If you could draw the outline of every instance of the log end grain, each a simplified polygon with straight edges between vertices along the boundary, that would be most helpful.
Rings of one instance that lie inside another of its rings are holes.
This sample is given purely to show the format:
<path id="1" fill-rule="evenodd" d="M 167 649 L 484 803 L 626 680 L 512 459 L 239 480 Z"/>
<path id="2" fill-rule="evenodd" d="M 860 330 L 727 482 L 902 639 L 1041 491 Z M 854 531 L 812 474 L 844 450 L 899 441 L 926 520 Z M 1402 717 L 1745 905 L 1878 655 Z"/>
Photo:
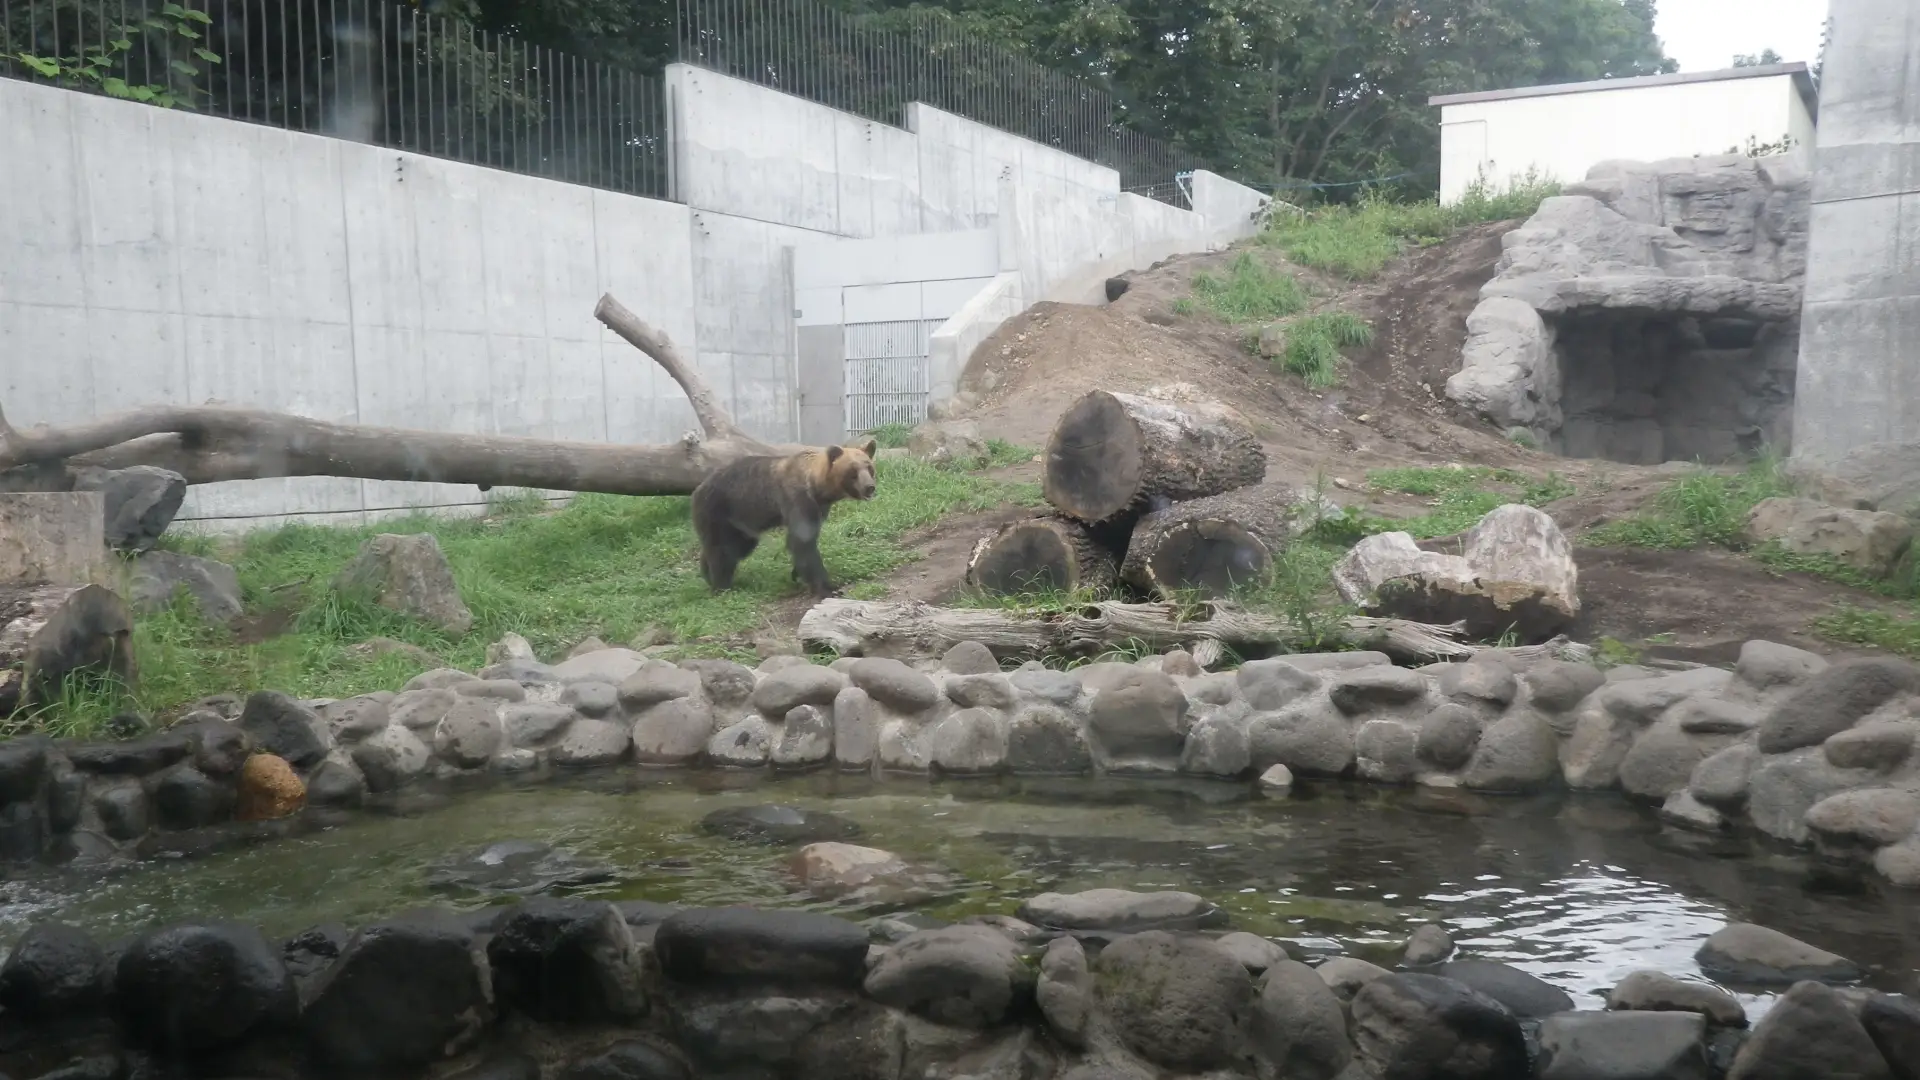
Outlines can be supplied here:
<path id="1" fill-rule="evenodd" d="M 1115 581 L 1114 559 L 1096 543 L 1085 528 L 1057 518 L 1040 518 L 1008 524 L 982 540 L 976 547 L 967 570 L 967 584 L 991 595 L 1037 594 L 1110 589 Z"/>
<path id="2" fill-rule="evenodd" d="M 1214 599 L 1265 582 L 1271 573 L 1272 561 L 1267 545 L 1251 531 L 1237 522 L 1204 519 L 1178 523 L 1161 536 L 1151 553 L 1137 559 L 1145 580 L 1139 584 L 1163 596 L 1186 591 Z"/>
<path id="3" fill-rule="evenodd" d="M 1055 425 L 1047 448 L 1043 493 L 1048 503 L 1077 519 L 1090 522 L 1105 521 L 1133 505 L 1142 490 L 1143 462 L 1140 434 L 1121 401 L 1111 393 L 1095 390 L 1076 401 Z"/>

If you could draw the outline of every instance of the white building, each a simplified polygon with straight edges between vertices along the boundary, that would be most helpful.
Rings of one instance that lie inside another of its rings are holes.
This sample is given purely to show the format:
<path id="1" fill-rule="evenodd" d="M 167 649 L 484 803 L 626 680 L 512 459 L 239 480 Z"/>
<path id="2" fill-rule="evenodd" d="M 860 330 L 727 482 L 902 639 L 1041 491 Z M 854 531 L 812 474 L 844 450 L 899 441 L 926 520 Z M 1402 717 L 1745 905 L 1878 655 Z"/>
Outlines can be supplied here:
<path id="1" fill-rule="evenodd" d="M 1435 96 L 1429 102 L 1441 109 L 1441 200 L 1454 202 L 1481 176 L 1497 187 L 1532 170 L 1565 183 L 1582 179 L 1595 163 L 1616 159 L 1648 161 L 1722 153 L 1789 140 L 1795 149 L 1811 151 L 1817 112 L 1815 89 L 1806 64 L 1790 63 L 1706 72 L 1672 74 Z"/>

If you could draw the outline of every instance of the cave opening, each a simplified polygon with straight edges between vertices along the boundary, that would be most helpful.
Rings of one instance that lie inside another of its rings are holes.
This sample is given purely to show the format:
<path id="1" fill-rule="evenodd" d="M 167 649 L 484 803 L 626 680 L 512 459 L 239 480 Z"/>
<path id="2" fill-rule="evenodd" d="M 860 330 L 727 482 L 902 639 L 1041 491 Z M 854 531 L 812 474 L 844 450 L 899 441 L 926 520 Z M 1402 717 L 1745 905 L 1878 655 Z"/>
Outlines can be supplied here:
<path id="1" fill-rule="evenodd" d="M 1699 317 L 1606 310 L 1573 312 L 1551 320 L 1554 358 L 1559 377 L 1561 423 L 1551 439 L 1553 449 L 1564 456 L 1651 465 L 1672 461 L 1699 461 L 1712 464 L 1746 460 L 1766 446 L 1785 454 L 1789 449 L 1798 340 L 1798 325 L 1736 316 Z"/>

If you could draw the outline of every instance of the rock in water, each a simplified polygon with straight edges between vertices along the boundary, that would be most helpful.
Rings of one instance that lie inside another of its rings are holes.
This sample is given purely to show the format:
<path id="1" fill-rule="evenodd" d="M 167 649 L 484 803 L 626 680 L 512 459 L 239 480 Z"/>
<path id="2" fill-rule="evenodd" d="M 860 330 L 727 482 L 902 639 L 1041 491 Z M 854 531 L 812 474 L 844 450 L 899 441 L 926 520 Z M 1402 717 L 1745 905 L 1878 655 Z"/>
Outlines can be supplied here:
<path id="1" fill-rule="evenodd" d="M 870 936 L 863 927 L 843 919 L 802 911 L 768 911 L 739 907 L 689 910 L 675 913 L 660 922 L 653 946 L 666 976 L 681 983 L 733 983 L 744 980 L 794 986 L 860 987 L 865 979 Z"/>
<path id="2" fill-rule="evenodd" d="M 778 805 L 760 805 L 719 809 L 702 818 L 701 826 L 704 831 L 730 839 L 755 841 L 775 845 L 788 845 L 850 840 L 860 835 L 860 826 L 830 814 Z"/>
<path id="3" fill-rule="evenodd" d="M 358 554 L 333 582 L 338 592 L 369 594 L 381 607 L 428 622 L 455 636 L 464 635 L 472 626 L 473 616 L 461 597 L 448 563 L 433 533 L 408 534 L 380 534 L 366 541 Z"/>
<path id="4" fill-rule="evenodd" d="M 1763 500 L 1750 511 L 1745 525 L 1749 540 L 1758 544 L 1774 543 L 1790 553 L 1828 557 L 1879 578 L 1889 577 L 1912 543 L 1915 534 L 1912 524 L 1895 513 L 1831 507 L 1810 499 L 1782 497 Z"/>
<path id="5" fill-rule="evenodd" d="M 1226 924 L 1227 916 L 1217 906 L 1194 894 L 1172 891 L 1146 893 L 1114 889 L 1097 889 L 1073 894 L 1048 893 L 1031 898 L 1020 905 L 1017 914 L 1021 919 L 1038 926 L 1060 930 L 1093 931 L 1190 930 Z"/>
<path id="6" fill-rule="evenodd" d="M 1619 1013 L 1569 1012 L 1548 1017 L 1540 1027 L 1542 1063 L 1539 1080 L 1711 1080 L 1715 1074 L 1709 1067 L 1705 1041 L 1706 1026 L 1701 1016 L 1689 1013 Z"/>
<path id="7" fill-rule="evenodd" d="M 1250 1030 L 1259 1053 L 1289 1080 L 1333 1080 L 1347 1067 L 1353 1055 L 1341 1002 L 1330 985 L 1311 968 L 1290 960 L 1281 960 L 1269 968 L 1260 982 Z"/>
<path id="8" fill-rule="evenodd" d="M 537 1019 L 562 1023 L 615 1021 L 637 1017 L 647 1012 L 643 967 L 627 924 L 613 906 L 604 902 L 540 898 L 515 907 L 486 944 L 497 1001 Z"/>
<path id="9" fill-rule="evenodd" d="M 1739 1028 L 1748 1025 L 1745 1010 L 1739 1001 L 1726 991 L 1706 983 L 1681 980 L 1657 971 L 1644 970 L 1630 973 L 1608 995 L 1607 1006 L 1608 1010 L 1694 1012 L 1705 1016 L 1713 1025 Z"/>
<path id="10" fill-rule="evenodd" d="M 39 1022 L 88 1015 L 105 1001 L 107 958 L 102 949 L 83 930 L 54 923 L 38 923 L 28 929 L 15 945 L 0 970 L 0 1007 L 15 1015 Z"/>
<path id="11" fill-rule="evenodd" d="M 612 867 L 542 843 L 526 841 L 501 841 L 472 854 L 449 859 L 428 870 L 426 885 L 436 891 L 471 891 L 511 895 L 529 895 L 563 887 L 575 887 L 615 880 L 617 875 Z"/>
<path id="12" fill-rule="evenodd" d="M 1531 1019 L 1574 1010 L 1573 999 L 1562 990 L 1512 966 L 1489 961 L 1468 959 L 1443 963 L 1434 970 L 1434 974 L 1456 981 L 1497 1001 L 1518 1017 Z"/>
<path id="13" fill-rule="evenodd" d="M 1727 926 L 1711 935 L 1698 949 L 1697 958 L 1703 972 L 1712 978 L 1751 985 L 1788 985 L 1809 980 L 1833 983 L 1856 982 L 1862 975 L 1860 968 L 1846 959 L 1765 927 L 1741 923 Z"/>
<path id="14" fill-rule="evenodd" d="M 1734 1059 L 1726 1080 L 1797 1080 L 1814 1077 L 1853 1080 L 1891 1080 L 1892 1074 L 1878 1048 L 1839 993 L 1819 982 L 1797 982 L 1759 1022 Z"/>
<path id="15" fill-rule="evenodd" d="M 1408 533 L 1383 533 L 1360 541 L 1334 569 L 1335 583 L 1345 599 L 1372 614 L 1397 616 L 1429 623 L 1465 622 L 1470 637 L 1495 637 L 1512 630 L 1527 642 L 1544 641 L 1573 621 L 1580 612 L 1576 572 L 1570 542 L 1547 514 L 1523 504 L 1508 504 L 1492 511 L 1462 537 L 1462 555 L 1454 556 L 1422 551 Z"/>

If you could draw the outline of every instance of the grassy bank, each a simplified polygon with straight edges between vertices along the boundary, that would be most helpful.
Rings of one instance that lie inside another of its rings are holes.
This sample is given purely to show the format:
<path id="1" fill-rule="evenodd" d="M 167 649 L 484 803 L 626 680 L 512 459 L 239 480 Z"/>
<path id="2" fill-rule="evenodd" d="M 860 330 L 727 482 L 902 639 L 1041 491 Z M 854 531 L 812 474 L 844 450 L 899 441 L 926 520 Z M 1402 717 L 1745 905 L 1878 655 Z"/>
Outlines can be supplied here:
<path id="1" fill-rule="evenodd" d="M 1667 550 L 1712 547 L 1742 553 L 1776 572 L 1808 574 L 1895 600 L 1920 602 L 1920 559 L 1910 555 L 1891 578 L 1876 578 L 1831 557 L 1791 553 L 1774 544 L 1752 545 L 1745 536 L 1746 519 L 1753 508 L 1765 499 L 1798 495 L 1777 454 L 1763 454 L 1741 471 L 1733 474 L 1700 470 L 1667 486 L 1644 512 L 1591 531 L 1586 542 L 1604 546 L 1631 546 Z M 1878 648 L 1920 659 L 1920 603 L 1913 603 L 1910 615 L 1844 604 L 1814 622 L 1813 631 L 1832 640 Z"/>
<path id="2" fill-rule="evenodd" d="M 1352 203 L 1329 206 L 1294 214 L 1276 212 L 1258 241 L 1282 251 L 1291 262 L 1354 280 L 1372 280 L 1410 245 L 1425 246 L 1439 243 L 1461 229 L 1480 223 L 1529 218 L 1544 199 L 1559 194 L 1559 184 L 1529 173 L 1501 192 L 1483 184 L 1471 188 L 1459 201 L 1443 206 L 1437 200 L 1414 203 L 1393 202 L 1384 198 L 1364 197 Z"/>
<path id="3" fill-rule="evenodd" d="M 562 652 L 589 635 L 620 645 L 637 637 L 684 644 L 688 654 L 717 654 L 740 648 L 764 623 L 769 608 L 797 594 L 780 534 L 771 534 L 741 568 L 736 589 L 714 597 L 700 579 L 685 497 L 634 498 L 587 494 L 556 511 L 534 497 L 496 502 L 484 517 L 469 519 L 415 517 L 354 529 L 295 525 L 260 531 L 229 541 L 175 534 L 167 544 L 188 553 L 220 558 L 236 567 L 248 612 L 234 629 L 207 625 L 188 600 L 136 622 L 135 644 L 141 675 L 136 693 L 126 695 L 96 688 L 76 691 L 26 721 L 58 734 L 94 734 L 115 713 L 129 708 L 149 716 L 211 694 L 269 688 L 309 697 L 339 697 L 397 687 L 428 666 L 418 652 L 369 649 L 364 643 L 384 638 L 423 650 L 437 663 L 472 670 L 482 665 L 486 646 L 508 631 L 523 634 L 543 657 Z M 882 460 L 876 499 L 836 507 L 822 535 L 821 550 L 830 571 L 854 593 L 912 558 L 901 539 L 949 514 L 1038 501 L 1037 486 L 993 480 L 977 471 L 937 468 L 906 460 Z M 336 594 L 328 584 L 367 538 L 377 533 L 435 532 L 475 621 L 471 632 L 457 639 L 376 606 Z M 999 445 L 983 469 L 1027 459 L 1031 452 Z"/>

